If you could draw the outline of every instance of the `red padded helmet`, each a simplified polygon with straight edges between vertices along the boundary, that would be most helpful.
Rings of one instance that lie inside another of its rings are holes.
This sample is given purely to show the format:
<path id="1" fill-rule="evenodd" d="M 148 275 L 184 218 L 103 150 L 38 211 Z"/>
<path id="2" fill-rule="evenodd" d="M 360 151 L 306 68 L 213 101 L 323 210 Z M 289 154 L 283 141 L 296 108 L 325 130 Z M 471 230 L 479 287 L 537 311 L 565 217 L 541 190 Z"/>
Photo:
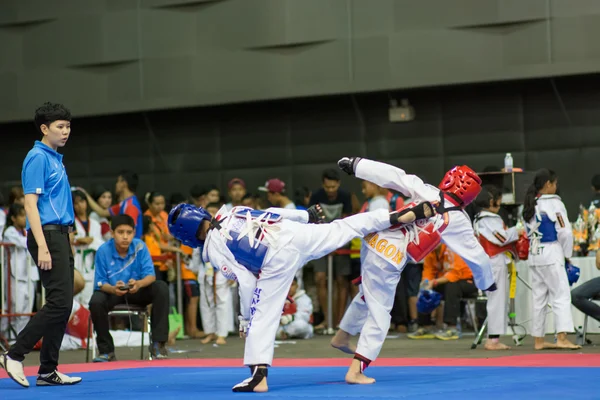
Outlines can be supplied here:
<path id="1" fill-rule="evenodd" d="M 471 203 L 481 191 L 481 178 L 472 169 L 465 165 L 461 166 L 456 166 L 447 172 L 439 185 L 439 189 L 452 194 L 462 201 L 462 206 L 465 206 Z"/>

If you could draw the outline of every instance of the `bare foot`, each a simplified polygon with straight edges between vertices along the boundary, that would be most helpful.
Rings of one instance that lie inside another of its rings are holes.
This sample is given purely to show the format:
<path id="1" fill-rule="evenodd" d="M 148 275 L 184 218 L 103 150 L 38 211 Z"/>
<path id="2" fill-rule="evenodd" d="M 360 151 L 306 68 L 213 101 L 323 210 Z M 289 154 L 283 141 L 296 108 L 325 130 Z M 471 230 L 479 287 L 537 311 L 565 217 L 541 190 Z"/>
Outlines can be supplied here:
<path id="1" fill-rule="evenodd" d="M 371 384 L 375 383 L 376 379 L 372 378 L 366 376 L 362 373 L 349 370 L 346 375 L 345 380 L 348 384 Z"/>
<path id="2" fill-rule="evenodd" d="M 173 346 L 174 345 L 176 341 L 176 337 L 181 329 L 181 327 L 177 327 L 174 331 L 169 332 L 167 343 L 169 346 Z"/>
<path id="3" fill-rule="evenodd" d="M 543 343 L 536 343 L 534 347 L 535 350 L 554 349 L 558 348 L 556 344 L 544 341 Z"/>
<path id="4" fill-rule="evenodd" d="M 202 340 L 201 341 L 202 344 L 207 344 L 211 342 L 217 338 L 216 335 L 212 334 L 209 334 Z"/>
<path id="5" fill-rule="evenodd" d="M 562 340 L 558 339 L 556 344 L 556 348 L 561 349 L 569 349 L 573 350 L 577 349 L 581 349 L 581 346 L 573 344 L 573 343 L 566 339 Z"/>
<path id="6" fill-rule="evenodd" d="M 196 330 L 188 333 L 186 333 L 189 337 L 197 339 L 206 337 L 207 335 L 202 331 Z"/>
<path id="7" fill-rule="evenodd" d="M 330 342 L 331 346 L 345 353 L 350 354 L 354 354 L 356 350 L 356 346 L 350 343 L 351 335 L 347 332 L 346 332 L 341 329 L 336 332 L 336 333 Z"/>
<path id="8" fill-rule="evenodd" d="M 227 343 L 225 338 L 223 337 L 218 337 L 216 340 L 216 344 L 219 345 L 226 345 Z"/>
<path id="9" fill-rule="evenodd" d="M 484 346 L 485 349 L 494 351 L 495 350 L 508 350 L 512 348 L 500 342 L 493 342 L 489 340 L 487 340 Z"/>

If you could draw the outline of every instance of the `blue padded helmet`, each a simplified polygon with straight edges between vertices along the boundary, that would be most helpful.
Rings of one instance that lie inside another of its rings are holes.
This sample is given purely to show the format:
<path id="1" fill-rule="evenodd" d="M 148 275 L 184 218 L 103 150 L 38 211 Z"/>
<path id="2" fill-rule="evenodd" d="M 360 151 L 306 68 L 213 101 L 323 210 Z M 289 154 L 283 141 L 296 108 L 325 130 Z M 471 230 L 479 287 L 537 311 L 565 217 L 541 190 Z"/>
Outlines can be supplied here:
<path id="1" fill-rule="evenodd" d="M 432 290 L 421 290 L 417 302 L 417 309 L 419 313 L 425 314 L 429 314 L 432 312 L 440 305 L 442 297 L 440 293 Z"/>
<path id="2" fill-rule="evenodd" d="M 565 263 L 565 267 L 568 279 L 569 285 L 571 286 L 579 280 L 580 274 L 580 268 L 577 267 L 571 264 L 570 262 L 566 261 Z"/>
<path id="3" fill-rule="evenodd" d="M 187 204 L 179 204 L 172 209 L 169 214 L 168 221 L 169 232 L 177 239 L 186 245 L 192 248 L 200 247 L 204 242 L 198 238 L 198 231 L 200 230 L 203 221 L 210 221 L 212 218 L 211 214 L 203 208 L 194 206 Z"/>

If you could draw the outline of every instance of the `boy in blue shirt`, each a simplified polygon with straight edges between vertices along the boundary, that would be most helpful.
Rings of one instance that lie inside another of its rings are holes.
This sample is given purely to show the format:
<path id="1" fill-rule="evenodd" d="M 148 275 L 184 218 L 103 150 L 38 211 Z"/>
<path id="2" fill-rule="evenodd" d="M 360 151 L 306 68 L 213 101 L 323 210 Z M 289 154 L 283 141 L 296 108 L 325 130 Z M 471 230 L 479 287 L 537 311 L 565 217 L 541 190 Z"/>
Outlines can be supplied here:
<path id="1" fill-rule="evenodd" d="M 169 297 L 168 288 L 165 282 L 156 280 L 153 262 L 148 249 L 143 241 L 134 237 L 136 225 L 133 219 L 127 214 L 113 216 L 111 224 L 113 238 L 106 242 L 98 249 L 95 259 L 95 276 L 94 285 L 95 291 L 90 301 L 89 307 L 93 323 L 97 336 L 97 343 L 100 355 L 93 362 L 115 361 L 114 343 L 109 331 L 109 324 L 108 313 L 117 305 L 126 303 L 134 305 L 145 306 L 152 304 L 151 325 L 151 331 L 152 342 L 150 348 L 153 357 L 159 359 L 167 358 L 168 354 L 165 345 L 168 339 L 168 325 Z"/>

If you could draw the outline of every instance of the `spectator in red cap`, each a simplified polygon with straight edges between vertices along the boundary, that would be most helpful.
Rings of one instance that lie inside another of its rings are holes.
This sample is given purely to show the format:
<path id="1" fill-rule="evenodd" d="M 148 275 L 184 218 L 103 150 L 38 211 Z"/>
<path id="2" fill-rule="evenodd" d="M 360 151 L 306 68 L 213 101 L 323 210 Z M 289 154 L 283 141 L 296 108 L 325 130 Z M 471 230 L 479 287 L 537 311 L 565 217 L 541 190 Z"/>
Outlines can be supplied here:
<path id="1" fill-rule="evenodd" d="M 228 210 L 231 210 L 233 207 L 242 205 L 242 200 L 246 193 L 246 184 L 242 179 L 238 178 L 234 178 L 229 181 L 228 186 L 228 193 L 231 200 L 230 203 L 227 203 L 226 206 Z"/>
<path id="2" fill-rule="evenodd" d="M 291 209 L 296 209 L 296 205 L 285 194 L 285 183 L 279 179 L 275 178 L 267 181 L 264 186 L 258 188 L 259 191 L 267 192 L 267 199 L 273 206 L 282 208 Z"/>

